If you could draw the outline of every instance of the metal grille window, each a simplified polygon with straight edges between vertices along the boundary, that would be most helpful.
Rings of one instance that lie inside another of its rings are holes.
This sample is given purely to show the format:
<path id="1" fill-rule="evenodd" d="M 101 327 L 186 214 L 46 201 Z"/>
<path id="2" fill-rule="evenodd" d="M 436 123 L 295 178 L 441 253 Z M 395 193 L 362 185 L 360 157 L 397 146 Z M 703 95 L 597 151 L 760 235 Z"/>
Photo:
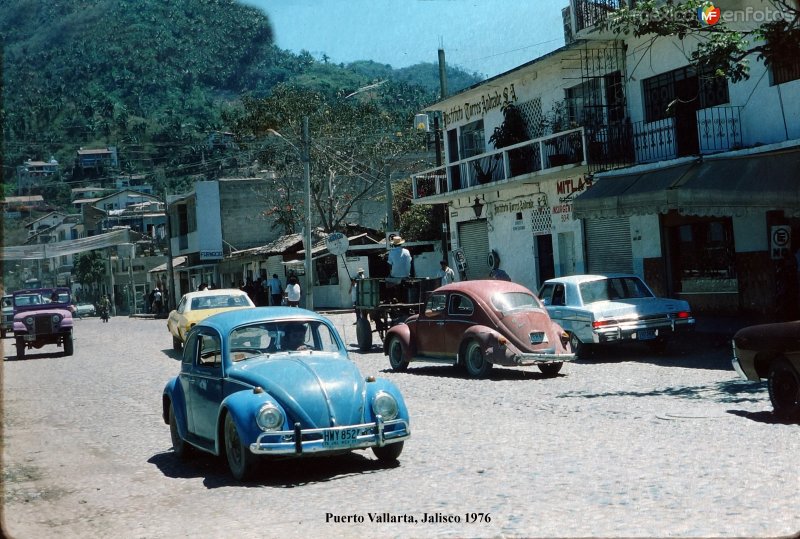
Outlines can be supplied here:
<path id="1" fill-rule="evenodd" d="M 771 85 L 776 85 L 800 79 L 800 58 L 796 57 L 792 58 L 776 58 L 773 62 L 771 68 Z"/>
<path id="2" fill-rule="evenodd" d="M 684 101 L 697 100 L 697 109 L 702 109 L 730 102 L 727 78 L 704 74 L 698 75 L 694 67 L 688 66 L 646 79 L 642 82 L 646 122 L 653 122 L 671 116 L 671 104 L 677 99 Z"/>

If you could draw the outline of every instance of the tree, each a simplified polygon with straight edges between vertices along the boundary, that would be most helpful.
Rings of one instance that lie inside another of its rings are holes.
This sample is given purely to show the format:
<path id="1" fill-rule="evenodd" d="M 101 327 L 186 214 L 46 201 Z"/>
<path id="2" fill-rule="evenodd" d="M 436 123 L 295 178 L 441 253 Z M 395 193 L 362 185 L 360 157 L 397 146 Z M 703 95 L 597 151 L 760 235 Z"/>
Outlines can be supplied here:
<path id="1" fill-rule="evenodd" d="M 698 72 L 709 73 L 737 82 L 749 78 L 749 59 L 753 56 L 766 65 L 796 60 L 800 55 L 800 12 L 794 0 L 763 0 L 764 7 L 772 9 L 773 16 L 749 30 L 741 30 L 726 24 L 724 19 L 713 25 L 702 24 L 697 12 L 711 6 L 711 2 L 704 0 L 687 0 L 683 2 L 656 0 L 638 0 L 633 7 L 624 7 L 608 13 L 605 19 L 597 25 L 598 30 L 611 31 L 617 34 L 631 34 L 637 37 L 652 36 L 650 45 L 659 37 L 676 37 L 681 40 L 691 35 L 698 39 L 698 45 L 689 58 L 698 68 Z"/>
<path id="2" fill-rule="evenodd" d="M 295 224 L 305 211 L 302 163 L 302 117 L 308 117 L 310 129 L 311 198 L 316 220 L 328 233 L 342 227 L 356 202 L 365 199 L 379 200 L 384 196 L 386 171 L 401 166 L 400 160 L 411 152 L 422 150 L 422 141 L 413 131 L 412 113 L 423 104 L 415 99 L 399 100 L 397 96 L 414 95 L 400 92 L 396 84 L 383 84 L 370 91 L 361 92 L 348 99 L 353 90 L 343 90 L 333 95 L 294 86 L 280 85 L 265 99 L 245 98 L 241 109 L 226 116 L 241 145 L 249 145 L 256 151 L 259 164 L 275 172 L 275 176 L 264 196 L 267 208 L 264 212 L 288 233 L 296 231 Z M 394 108 L 386 106 L 389 101 L 395 104 Z"/>
<path id="3" fill-rule="evenodd" d="M 93 288 L 100 284 L 101 280 L 105 274 L 105 263 L 99 251 L 93 250 L 81 254 L 75 255 L 73 274 L 76 281 L 84 286 L 90 286 Z"/>

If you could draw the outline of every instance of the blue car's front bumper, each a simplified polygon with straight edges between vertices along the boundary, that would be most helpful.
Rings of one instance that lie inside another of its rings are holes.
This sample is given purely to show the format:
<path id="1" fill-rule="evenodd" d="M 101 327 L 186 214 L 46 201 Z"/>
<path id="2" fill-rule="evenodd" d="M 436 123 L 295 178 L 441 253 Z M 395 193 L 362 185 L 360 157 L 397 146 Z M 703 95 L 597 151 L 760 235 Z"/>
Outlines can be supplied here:
<path id="1" fill-rule="evenodd" d="M 294 430 L 280 431 L 268 431 L 259 435 L 255 443 L 250 444 L 251 453 L 261 455 L 300 455 L 306 453 L 318 453 L 381 446 L 402 441 L 411 436 L 407 420 L 399 419 L 384 421 L 379 417 L 376 422 L 325 428 L 301 429 L 297 423 Z"/>

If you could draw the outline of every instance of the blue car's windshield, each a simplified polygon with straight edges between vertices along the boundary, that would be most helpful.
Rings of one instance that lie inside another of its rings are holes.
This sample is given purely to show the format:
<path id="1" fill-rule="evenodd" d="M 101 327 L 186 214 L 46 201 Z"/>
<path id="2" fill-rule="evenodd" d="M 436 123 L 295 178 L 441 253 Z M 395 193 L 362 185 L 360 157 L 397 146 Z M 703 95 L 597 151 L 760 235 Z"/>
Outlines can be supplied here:
<path id="1" fill-rule="evenodd" d="M 278 322 L 261 322 L 236 328 L 229 335 L 229 352 L 230 360 L 234 362 L 241 361 L 255 355 L 281 353 L 318 351 L 335 352 L 339 350 L 339 343 L 334 333 L 328 325 L 318 321 L 307 321 L 294 320 Z"/>
<path id="2" fill-rule="evenodd" d="M 538 301 L 533 295 L 521 292 L 508 292 L 504 293 L 499 293 L 492 296 L 491 301 L 494 307 L 501 312 L 505 312 L 515 310 L 521 310 L 540 309 L 541 307 Z"/>

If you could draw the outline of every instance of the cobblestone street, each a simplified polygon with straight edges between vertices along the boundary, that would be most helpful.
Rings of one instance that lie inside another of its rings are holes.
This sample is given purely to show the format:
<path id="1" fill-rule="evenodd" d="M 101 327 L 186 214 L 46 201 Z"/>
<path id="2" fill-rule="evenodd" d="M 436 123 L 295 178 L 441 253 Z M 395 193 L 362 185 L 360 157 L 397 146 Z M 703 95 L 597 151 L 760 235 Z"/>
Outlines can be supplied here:
<path id="1" fill-rule="evenodd" d="M 224 462 L 203 454 L 184 464 L 172 456 L 169 428 L 161 419 L 160 395 L 167 380 L 178 373 L 179 363 L 163 320 L 113 318 L 107 325 L 94 318 L 76 321 L 74 357 L 63 357 L 50 345 L 16 362 L 11 338 L 4 340 L 3 389 L 3 523 L 5 535 L 13 537 L 491 537 L 775 537 L 800 531 L 799 426 L 782 424 L 773 419 L 766 386 L 740 382 L 730 365 L 730 346 L 716 341 L 704 348 L 700 334 L 675 345 L 667 354 L 654 357 L 638 346 L 602 350 L 589 359 L 565 366 L 558 378 L 545 378 L 537 371 L 495 368 L 489 380 L 471 381 L 452 367 L 415 363 L 404 373 L 394 373 L 377 345 L 368 355 L 357 352 L 353 314 L 332 315 L 363 374 L 388 377 L 398 384 L 410 409 L 412 434 L 396 468 L 380 464 L 369 451 L 334 458 L 290 461 L 263 465 L 256 480 L 242 485 L 232 480 Z"/>

